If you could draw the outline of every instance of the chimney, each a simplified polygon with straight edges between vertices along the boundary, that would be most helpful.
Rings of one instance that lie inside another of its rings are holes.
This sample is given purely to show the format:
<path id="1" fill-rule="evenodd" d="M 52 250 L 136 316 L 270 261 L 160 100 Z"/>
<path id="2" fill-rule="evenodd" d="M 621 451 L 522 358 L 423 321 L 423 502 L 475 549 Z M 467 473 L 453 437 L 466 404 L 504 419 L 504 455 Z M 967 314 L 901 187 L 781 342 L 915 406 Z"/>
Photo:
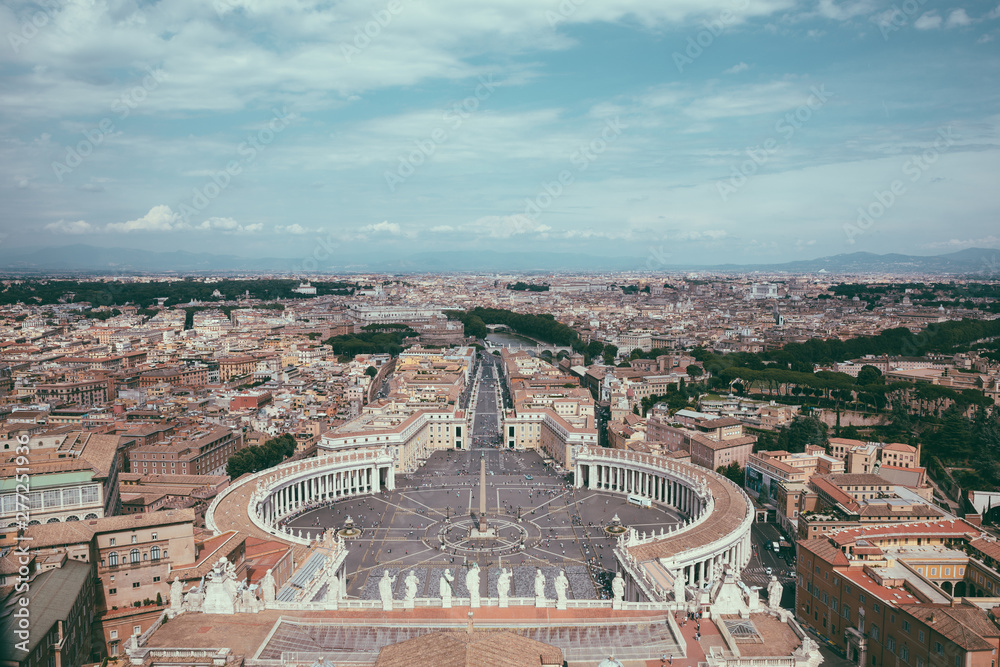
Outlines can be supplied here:
<path id="1" fill-rule="evenodd" d="M 473 620 L 473 612 L 470 610 L 468 613 L 467 633 L 471 635 L 474 631 Z"/>

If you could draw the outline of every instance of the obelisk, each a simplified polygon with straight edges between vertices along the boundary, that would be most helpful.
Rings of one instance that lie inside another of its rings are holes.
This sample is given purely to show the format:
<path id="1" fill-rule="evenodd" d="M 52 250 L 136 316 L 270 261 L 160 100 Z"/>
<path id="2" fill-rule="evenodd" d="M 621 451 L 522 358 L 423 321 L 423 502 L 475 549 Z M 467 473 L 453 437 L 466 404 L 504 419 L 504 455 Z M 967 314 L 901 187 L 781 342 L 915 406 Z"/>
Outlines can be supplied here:
<path id="1" fill-rule="evenodd" d="M 480 482 L 480 532 L 486 532 L 486 521 L 485 517 L 486 509 L 486 475 L 485 454 L 481 459 Z"/>

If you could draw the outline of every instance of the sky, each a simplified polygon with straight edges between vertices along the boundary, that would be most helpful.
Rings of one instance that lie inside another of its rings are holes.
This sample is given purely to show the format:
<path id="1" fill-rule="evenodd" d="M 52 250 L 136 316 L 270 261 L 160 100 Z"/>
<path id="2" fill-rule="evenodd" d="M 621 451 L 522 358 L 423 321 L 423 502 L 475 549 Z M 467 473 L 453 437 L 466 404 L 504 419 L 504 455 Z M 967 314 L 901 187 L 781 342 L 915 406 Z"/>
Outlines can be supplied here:
<path id="1" fill-rule="evenodd" d="M 637 269 L 671 264 L 777 262 L 859 251 L 934 255 L 971 247 L 1000 247 L 1000 7 L 997 0 L 956 4 L 931 0 L 347 0 L 173 0 L 156 3 L 121 0 L 9 0 L 0 6 L 0 239 L 6 249 L 73 244 L 234 254 L 249 257 L 315 258 L 320 268 L 375 254 L 394 257 L 420 252 L 552 252 L 637 258 Z"/>

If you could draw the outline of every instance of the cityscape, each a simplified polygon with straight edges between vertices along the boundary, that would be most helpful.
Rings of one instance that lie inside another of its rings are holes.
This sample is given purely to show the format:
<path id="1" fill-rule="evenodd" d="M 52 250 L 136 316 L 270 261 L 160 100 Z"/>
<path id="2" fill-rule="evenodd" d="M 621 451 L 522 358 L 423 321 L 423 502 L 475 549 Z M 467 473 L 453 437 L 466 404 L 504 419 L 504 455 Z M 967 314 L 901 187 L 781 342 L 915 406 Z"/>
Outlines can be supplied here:
<path id="1" fill-rule="evenodd" d="M 1000 5 L 883 0 L 211 0 L 6 0 L 0 16 L 0 667 L 997 667 L 1000 633 L 1000 102 L 997 96 Z"/>

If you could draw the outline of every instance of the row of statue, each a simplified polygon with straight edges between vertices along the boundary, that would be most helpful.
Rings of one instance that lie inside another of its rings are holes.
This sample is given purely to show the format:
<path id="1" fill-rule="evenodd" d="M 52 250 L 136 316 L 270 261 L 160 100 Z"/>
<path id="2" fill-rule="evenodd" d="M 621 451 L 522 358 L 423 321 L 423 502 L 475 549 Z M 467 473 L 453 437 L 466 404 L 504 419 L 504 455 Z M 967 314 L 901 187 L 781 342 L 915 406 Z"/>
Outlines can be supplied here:
<path id="1" fill-rule="evenodd" d="M 481 606 L 480 585 L 481 571 L 478 564 L 474 563 L 466 572 L 465 579 L 466 587 L 469 593 L 470 607 L 476 608 Z M 385 570 L 378 584 L 380 598 L 384 610 L 388 611 L 393 609 L 393 591 L 397 578 Z M 512 571 L 507 568 L 502 568 L 497 579 L 497 595 L 499 606 L 503 608 L 509 605 Z M 454 591 L 453 585 L 455 578 L 450 569 L 445 569 L 439 579 L 439 593 L 443 608 L 450 608 Z M 556 594 L 556 605 L 558 609 L 566 609 L 569 581 L 564 570 L 560 570 L 553 582 Z M 412 608 L 420 583 L 414 570 L 410 570 L 404 581 L 404 608 Z M 541 570 L 536 568 L 534 583 L 535 605 L 541 607 L 546 606 L 545 577 Z M 617 573 L 612 583 L 614 600 L 618 605 L 623 601 L 625 590 L 624 582 L 621 573 Z"/>

